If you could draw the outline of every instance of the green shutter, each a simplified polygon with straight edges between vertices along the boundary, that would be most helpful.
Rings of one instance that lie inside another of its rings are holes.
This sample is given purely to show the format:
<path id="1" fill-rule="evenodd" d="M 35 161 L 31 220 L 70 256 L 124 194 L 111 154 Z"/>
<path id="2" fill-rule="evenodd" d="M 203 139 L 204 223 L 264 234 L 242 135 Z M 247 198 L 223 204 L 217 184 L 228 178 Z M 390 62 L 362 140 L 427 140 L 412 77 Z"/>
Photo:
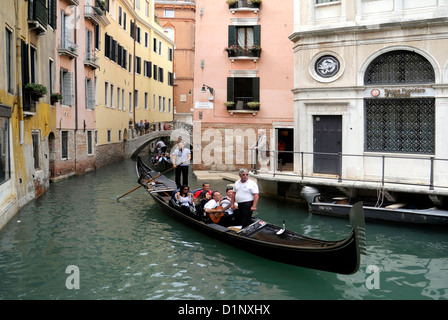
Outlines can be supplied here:
<path id="1" fill-rule="evenodd" d="M 256 25 L 253 27 L 254 39 L 254 44 L 257 45 L 261 46 L 261 27 L 260 25 Z"/>
<path id="2" fill-rule="evenodd" d="M 229 77 L 228 79 L 227 77 L 227 101 L 234 101 L 234 79 L 233 77 Z"/>
<path id="3" fill-rule="evenodd" d="M 253 101 L 256 102 L 260 102 L 260 78 L 256 77 L 257 78 L 252 78 L 252 93 Z"/>
<path id="4" fill-rule="evenodd" d="M 236 45 L 237 43 L 237 34 L 236 27 L 232 25 L 229 25 L 228 28 L 228 46 Z"/>

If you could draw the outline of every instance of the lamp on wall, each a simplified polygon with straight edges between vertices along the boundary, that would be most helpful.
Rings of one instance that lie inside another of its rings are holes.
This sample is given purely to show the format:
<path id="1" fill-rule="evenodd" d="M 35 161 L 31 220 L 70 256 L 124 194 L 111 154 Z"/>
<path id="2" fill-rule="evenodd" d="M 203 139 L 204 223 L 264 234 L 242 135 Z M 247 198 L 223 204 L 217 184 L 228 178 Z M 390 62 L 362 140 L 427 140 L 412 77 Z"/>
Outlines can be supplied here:
<path id="1" fill-rule="evenodd" d="M 203 85 L 201 91 L 201 93 L 206 93 L 206 88 L 208 89 L 211 95 L 214 95 L 214 89 L 204 84 Z"/>

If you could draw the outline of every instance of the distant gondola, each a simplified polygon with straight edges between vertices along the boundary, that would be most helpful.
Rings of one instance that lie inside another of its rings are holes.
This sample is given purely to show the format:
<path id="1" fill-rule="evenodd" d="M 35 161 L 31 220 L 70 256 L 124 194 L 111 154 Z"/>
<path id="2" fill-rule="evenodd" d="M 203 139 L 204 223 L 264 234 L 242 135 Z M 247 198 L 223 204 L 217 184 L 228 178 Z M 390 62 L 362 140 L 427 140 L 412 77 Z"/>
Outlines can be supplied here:
<path id="1" fill-rule="evenodd" d="M 150 157 L 150 162 L 152 166 L 155 170 L 160 171 L 162 172 L 172 168 L 173 166 L 173 164 L 170 158 L 171 157 L 162 156 L 159 154 L 155 154 Z"/>
<path id="2" fill-rule="evenodd" d="M 242 229 L 227 227 L 185 213 L 170 203 L 171 196 L 176 189 L 176 183 L 162 175 L 153 180 L 148 181 L 160 174 L 151 169 L 138 157 L 136 163 L 136 168 L 139 181 L 162 208 L 167 213 L 184 223 L 206 234 L 235 247 L 268 259 L 297 266 L 342 274 L 352 274 L 358 271 L 360 260 L 360 253 L 364 253 L 365 238 L 364 227 L 364 217 L 361 203 L 354 205 L 350 213 L 351 232 L 347 238 L 339 241 L 327 241 L 310 238 L 282 228 L 258 219 L 252 219 L 252 224 Z"/>

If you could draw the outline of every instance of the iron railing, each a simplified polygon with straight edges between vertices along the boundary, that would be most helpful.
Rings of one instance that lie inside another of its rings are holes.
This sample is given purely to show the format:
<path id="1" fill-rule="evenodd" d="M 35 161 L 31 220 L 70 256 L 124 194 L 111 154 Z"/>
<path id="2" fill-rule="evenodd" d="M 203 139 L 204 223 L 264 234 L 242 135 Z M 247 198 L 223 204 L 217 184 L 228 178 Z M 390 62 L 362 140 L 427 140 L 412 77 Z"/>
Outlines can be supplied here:
<path id="1" fill-rule="evenodd" d="M 290 175 L 295 173 L 287 173 L 283 172 L 283 164 L 279 158 L 279 153 L 288 154 L 293 154 L 294 159 L 293 164 L 298 177 L 303 180 L 307 178 L 337 180 L 338 182 L 347 181 L 371 182 L 380 183 L 382 187 L 387 183 L 401 185 L 425 186 L 432 190 L 436 187 L 439 188 L 448 188 L 448 182 L 446 183 L 442 180 L 436 181 L 436 175 L 441 172 L 448 172 L 448 159 L 444 158 L 437 158 L 433 156 L 418 156 L 367 154 L 353 154 L 333 153 L 311 152 L 302 152 L 271 150 L 267 150 L 271 162 L 275 162 L 269 167 L 269 173 L 274 176 L 284 174 Z M 321 174 L 313 171 L 314 161 L 314 156 L 328 156 L 335 157 L 337 164 L 337 171 L 333 174 Z M 252 169 L 256 174 L 259 170 L 256 151 L 251 150 L 251 157 Z M 357 165 L 363 167 L 363 174 L 349 174 L 346 169 L 349 167 L 356 167 Z M 412 170 L 407 170 L 403 168 L 412 168 Z M 442 174 L 441 177 L 446 176 Z"/>
<path id="2" fill-rule="evenodd" d="M 46 0 L 29 0 L 28 13 L 28 20 L 31 21 L 38 21 L 41 26 L 46 28 L 48 21 L 48 12 L 46 4 Z"/>

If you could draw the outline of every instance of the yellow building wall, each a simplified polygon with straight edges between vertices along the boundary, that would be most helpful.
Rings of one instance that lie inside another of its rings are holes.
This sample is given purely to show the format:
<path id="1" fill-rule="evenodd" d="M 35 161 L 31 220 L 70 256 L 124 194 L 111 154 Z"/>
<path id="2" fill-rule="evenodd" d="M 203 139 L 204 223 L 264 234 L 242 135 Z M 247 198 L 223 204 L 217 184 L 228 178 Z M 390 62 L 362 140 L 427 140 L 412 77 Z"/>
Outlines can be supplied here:
<path id="1" fill-rule="evenodd" d="M 131 138 L 129 128 L 131 120 L 133 129 L 135 123 L 146 119 L 150 122 L 171 121 L 173 117 L 172 112 L 173 87 L 168 85 L 168 71 L 172 72 L 173 62 L 168 60 L 168 45 L 173 49 L 174 44 L 165 37 L 160 27 L 154 21 L 154 10 L 152 2 L 149 7 L 149 17 L 146 16 L 145 1 L 141 0 L 141 10 L 134 10 L 130 3 L 125 0 L 110 1 L 109 12 L 105 13 L 110 25 L 101 28 L 101 49 L 97 53 L 100 69 L 97 73 L 97 97 L 96 116 L 97 146 L 121 142 L 125 139 Z M 105 37 L 106 33 L 127 50 L 127 68 L 125 69 L 105 56 Z M 145 61 L 152 61 L 152 73 L 154 63 L 164 69 L 164 83 L 156 82 L 153 76 L 145 77 Z M 131 20 L 140 28 L 140 44 L 130 36 Z M 152 51 L 154 37 L 158 38 L 156 43 L 162 42 L 163 54 L 160 56 Z M 158 95 L 165 97 L 166 105 L 165 112 L 158 112 Z M 140 74 L 136 73 L 136 56 L 141 57 Z M 135 97 L 134 90 L 138 90 L 138 103 L 134 106 Z M 111 107 L 111 83 L 113 87 L 113 104 Z M 148 47 L 145 46 L 145 31 L 148 35 Z M 132 55 L 131 70 L 129 70 L 129 55 Z M 126 30 L 124 30 L 124 13 L 126 13 Z M 171 112 L 168 112 L 168 101 L 171 101 Z M 154 108 L 154 95 L 156 95 L 157 108 Z M 106 81 L 108 85 L 108 96 L 106 99 Z M 119 22 L 119 16 L 121 6 L 121 26 Z M 120 104 L 118 100 L 117 88 L 120 88 L 119 98 Z M 147 93 L 146 109 L 145 107 L 145 93 Z M 112 135 L 108 141 L 108 130 Z M 121 129 L 121 140 L 118 134 Z M 125 95 L 123 100 L 123 90 Z"/>

